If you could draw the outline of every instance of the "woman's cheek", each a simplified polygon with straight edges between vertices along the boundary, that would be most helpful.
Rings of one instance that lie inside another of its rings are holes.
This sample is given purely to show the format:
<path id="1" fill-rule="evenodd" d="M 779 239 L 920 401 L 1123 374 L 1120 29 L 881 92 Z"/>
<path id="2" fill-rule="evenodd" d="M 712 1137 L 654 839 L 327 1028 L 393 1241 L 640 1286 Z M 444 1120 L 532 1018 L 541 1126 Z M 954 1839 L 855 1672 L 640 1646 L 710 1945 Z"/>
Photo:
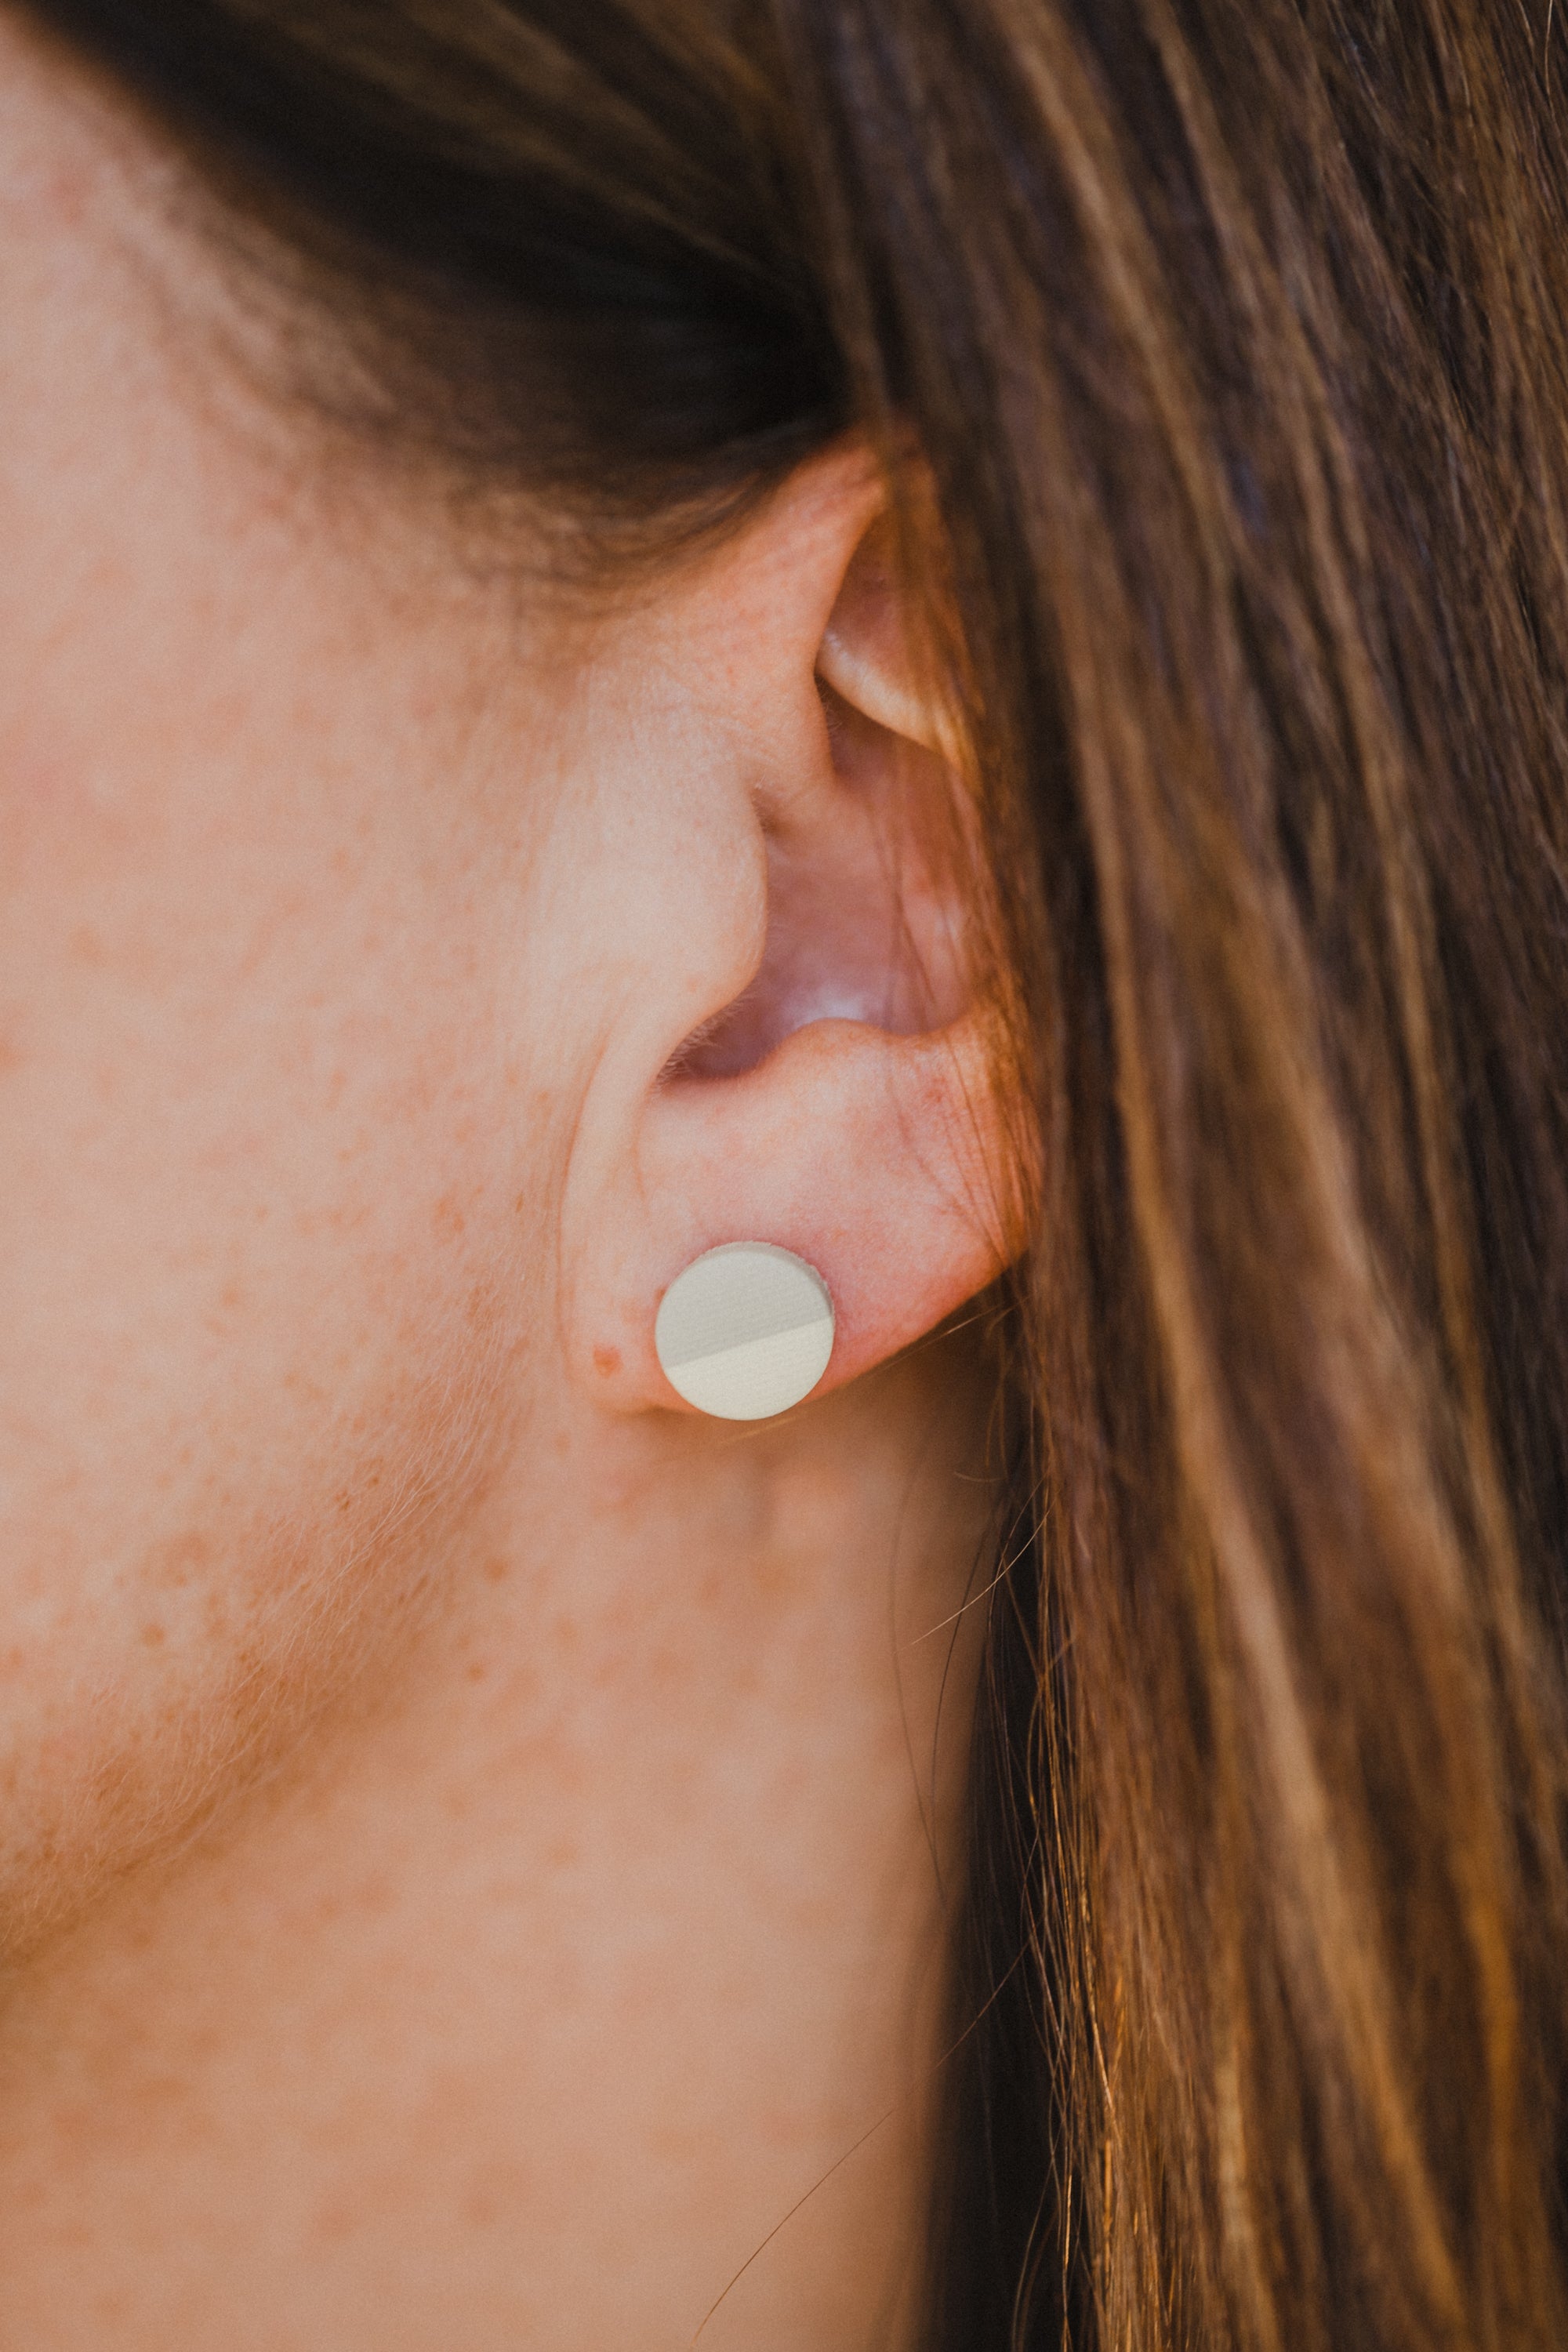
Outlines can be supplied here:
<path id="1" fill-rule="evenodd" d="M 232 1791 L 406 1624 L 429 1591 L 431 1563 L 479 1491 L 519 1344 L 529 1249 L 515 1132 L 493 1022 L 472 969 L 449 950 L 440 898 L 386 864 L 346 879 L 329 846 L 300 871 L 264 821 L 258 789 L 249 827 L 178 859 L 150 814 L 138 853 L 106 832 L 96 866 L 76 825 L 54 861 L 39 856 L 1 961 L 13 1005 L 0 1095 L 0 1937 L 15 1950 Z"/>

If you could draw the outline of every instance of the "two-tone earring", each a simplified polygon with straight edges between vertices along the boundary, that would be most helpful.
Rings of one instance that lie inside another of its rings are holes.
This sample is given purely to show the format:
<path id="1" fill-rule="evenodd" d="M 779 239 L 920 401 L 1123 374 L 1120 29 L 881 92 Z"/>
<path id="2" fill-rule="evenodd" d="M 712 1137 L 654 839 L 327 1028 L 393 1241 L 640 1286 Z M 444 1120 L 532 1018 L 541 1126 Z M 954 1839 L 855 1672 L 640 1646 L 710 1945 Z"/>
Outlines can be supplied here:
<path id="1" fill-rule="evenodd" d="M 735 1242 L 710 1249 L 686 1267 L 670 1285 L 658 1308 L 654 1338 L 658 1360 L 672 1387 L 685 1401 L 711 1416 L 736 1421 L 760 1420 L 780 1413 L 808 1396 L 826 1370 L 835 1341 L 835 1313 L 827 1285 L 812 1265 L 783 1247 L 760 1242 Z"/>

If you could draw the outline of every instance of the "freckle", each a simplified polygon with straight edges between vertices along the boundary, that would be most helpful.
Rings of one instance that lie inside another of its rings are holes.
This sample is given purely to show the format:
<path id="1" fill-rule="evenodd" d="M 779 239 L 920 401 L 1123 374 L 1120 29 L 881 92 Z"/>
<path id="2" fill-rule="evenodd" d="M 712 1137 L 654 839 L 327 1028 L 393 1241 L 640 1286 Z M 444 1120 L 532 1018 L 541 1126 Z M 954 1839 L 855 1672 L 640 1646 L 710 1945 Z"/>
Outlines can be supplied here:
<path id="1" fill-rule="evenodd" d="M 483 1571 L 486 1580 L 494 1583 L 503 1580 L 509 1573 L 509 1563 L 503 1557 L 496 1557 L 486 1562 Z"/>
<path id="2" fill-rule="evenodd" d="M 472 1683 L 480 1683 L 486 1678 L 487 1669 L 483 1663 L 476 1661 L 469 1664 L 467 1670 L 467 1678 Z"/>
<path id="3" fill-rule="evenodd" d="M 166 1638 L 164 1627 L 154 1622 L 146 1625 L 142 1630 L 141 1637 L 143 1645 L 152 1648 L 163 1645 Z"/>
<path id="4" fill-rule="evenodd" d="M 314 2220 L 312 2234 L 317 2242 L 327 2245 L 340 2244 L 349 2237 L 353 2228 L 353 2217 L 344 2200 L 335 2200 L 322 2205 Z"/>
<path id="5" fill-rule="evenodd" d="M 91 189 L 89 173 L 84 169 L 65 165 L 50 172 L 47 179 L 40 184 L 39 192 L 46 204 L 53 205 L 61 222 L 74 226 L 87 217 Z"/>
<path id="6" fill-rule="evenodd" d="M 602 1375 L 608 1376 L 621 1370 L 623 1359 L 619 1349 L 612 1346 L 596 1346 L 593 1351 L 593 1359 L 595 1370 Z"/>
<path id="7" fill-rule="evenodd" d="M 191 1534 L 159 1547 L 147 1559 L 145 1576 L 154 1591 L 184 1590 L 212 1564 L 213 1551 L 211 1544 L 200 1535 Z"/>

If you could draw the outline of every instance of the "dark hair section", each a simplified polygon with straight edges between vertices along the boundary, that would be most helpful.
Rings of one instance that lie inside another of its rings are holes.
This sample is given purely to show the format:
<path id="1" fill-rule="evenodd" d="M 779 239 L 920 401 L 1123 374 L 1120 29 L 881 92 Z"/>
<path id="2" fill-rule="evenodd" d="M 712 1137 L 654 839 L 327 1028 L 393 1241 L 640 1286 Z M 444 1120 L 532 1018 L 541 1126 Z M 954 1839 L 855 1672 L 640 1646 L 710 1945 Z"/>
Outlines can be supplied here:
<path id="1" fill-rule="evenodd" d="M 281 229 L 312 269 L 304 281 L 348 333 L 368 332 L 373 362 L 389 380 L 393 429 L 427 441 L 468 470 L 524 481 L 605 525 L 699 509 L 711 517 L 742 501 L 849 421 L 847 373 L 790 221 L 759 163 L 759 118 L 776 99 L 776 76 L 742 75 L 718 41 L 689 51 L 632 12 L 401 5 L 140 5 L 70 0 L 35 12 L 85 42 L 176 129 L 235 207 Z"/>
<path id="2" fill-rule="evenodd" d="M 961 683 L 1016 999 L 1042 1199 L 1008 1321 L 1019 1442 L 976 1748 L 966 1917 L 955 1926 L 952 2103 L 932 2234 L 931 2347 L 1097 2347 L 1128 2352 L 1519 2352 L 1568 2342 L 1563 2244 L 1565 1900 L 1563 1602 L 1568 1508 L 1568 200 L 1551 5 L 1517 0 L 55 0 L 39 8 L 148 99 L 238 205 L 258 205 L 345 285 L 462 463 L 515 471 L 579 511 L 651 532 L 723 516 L 849 425 L 930 467 Z"/>

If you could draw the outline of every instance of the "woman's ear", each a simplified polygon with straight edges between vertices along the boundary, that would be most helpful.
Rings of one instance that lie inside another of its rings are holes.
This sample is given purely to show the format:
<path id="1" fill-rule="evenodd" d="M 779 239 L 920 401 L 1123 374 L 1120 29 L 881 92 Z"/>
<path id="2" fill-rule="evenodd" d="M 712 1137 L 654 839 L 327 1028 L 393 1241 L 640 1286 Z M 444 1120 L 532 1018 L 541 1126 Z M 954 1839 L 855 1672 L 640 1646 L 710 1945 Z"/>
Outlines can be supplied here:
<path id="1" fill-rule="evenodd" d="M 927 1332 L 1003 1270 L 1011 1184 L 996 1091 L 997 1026 L 975 991 L 982 920 L 963 790 L 942 704 L 923 681 L 898 578 L 883 489 L 857 447 L 806 465 L 699 577 L 674 591 L 660 620 L 658 736 L 673 735 L 680 755 L 657 824 L 645 809 L 637 826 L 643 890 L 626 894 L 621 1036 L 608 1043 L 578 1123 L 565 1203 L 563 1333 L 573 1379 L 606 1407 L 686 1409 L 664 1378 L 654 1348 L 655 1315 L 670 1282 L 701 1253 L 735 1240 L 773 1243 L 811 1262 L 831 1290 L 837 1331 L 821 1392 L 851 1379 Z"/>

